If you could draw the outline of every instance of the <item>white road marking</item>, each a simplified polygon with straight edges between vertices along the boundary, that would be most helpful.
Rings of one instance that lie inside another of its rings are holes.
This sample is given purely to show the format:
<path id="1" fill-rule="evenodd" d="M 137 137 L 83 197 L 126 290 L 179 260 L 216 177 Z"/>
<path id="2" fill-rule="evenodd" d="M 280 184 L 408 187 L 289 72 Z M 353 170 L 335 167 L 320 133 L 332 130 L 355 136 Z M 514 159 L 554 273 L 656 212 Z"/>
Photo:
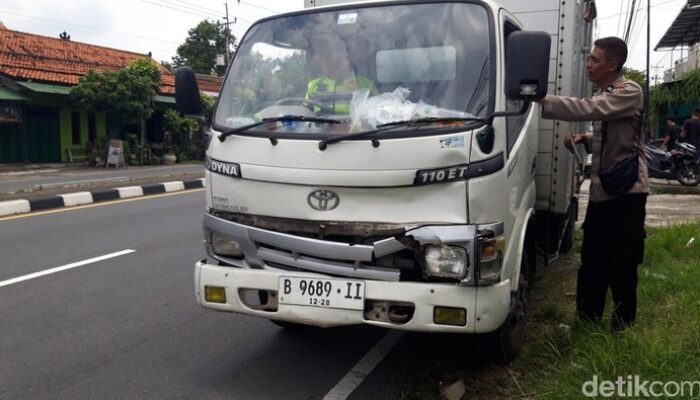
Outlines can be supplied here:
<path id="1" fill-rule="evenodd" d="M 351 369 L 335 386 L 329 393 L 324 396 L 323 400 L 346 400 L 351 394 L 363 381 L 382 360 L 399 340 L 404 333 L 400 331 L 391 330 Z"/>
<path id="2" fill-rule="evenodd" d="M 135 252 L 135 250 L 129 249 L 85 260 L 49 269 L 26 275 L 3 281 L 0 281 L 0 287 L 7 286 L 17 283 L 36 278 L 47 275 L 90 264 L 128 254 Z"/>

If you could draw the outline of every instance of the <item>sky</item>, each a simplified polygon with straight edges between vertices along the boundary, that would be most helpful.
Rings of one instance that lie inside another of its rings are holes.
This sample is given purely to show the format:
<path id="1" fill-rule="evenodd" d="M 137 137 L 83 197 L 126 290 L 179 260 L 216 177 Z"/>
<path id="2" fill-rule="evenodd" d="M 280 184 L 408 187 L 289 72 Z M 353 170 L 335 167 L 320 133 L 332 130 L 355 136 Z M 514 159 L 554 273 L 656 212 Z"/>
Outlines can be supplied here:
<path id="1" fill-rule="evenodd" d="M 226 15 L 225 0 L 0 0 L 0 21 L 9 29 L 55 37 L 65 30 L 70 35 L 72 40 L 132 51 L 144 54 L 152 51 L 153 59 L 170 61 L 178 46 L 184 42 L 188 30 L 197 25 L 202 19 L 221 20 Z M 636 7 L 639 13 L 630 31 L 630 55 L 627 66 L 641 70 L 646 70 L 645 52 L 646 40 L 646 0 L 597 0 L 598 16 L 595 37 L 614 36 L 624 36 L 625 20 L 632 1 L 636 1 Z M 248 27 L 256 20 L 282 12 L 298 10 L 304 7 L 304 0 L 228 0 L 229 21 L 237 20 L 230 26 L 234 35 L 240 39 Z M 653 49 L 685 4 L 686 0 L 650 0 L 652 9 L 651 36 L 651 65 L 652 75 L 663 76 L 663 70 L 670 68 L 672 60 L 677 60 L 681 54 L 678 50 L 672 55 L 670 51 L 653 52 Z"/>

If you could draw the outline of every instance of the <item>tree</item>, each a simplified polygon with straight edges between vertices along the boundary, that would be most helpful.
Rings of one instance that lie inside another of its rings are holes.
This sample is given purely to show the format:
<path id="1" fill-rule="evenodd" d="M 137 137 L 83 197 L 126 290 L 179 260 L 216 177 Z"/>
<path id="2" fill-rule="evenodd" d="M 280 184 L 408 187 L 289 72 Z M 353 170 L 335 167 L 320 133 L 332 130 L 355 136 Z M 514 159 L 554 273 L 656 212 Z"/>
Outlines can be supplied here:
<path id="1" fill-rule="evenodd" d="M 646 76 L 645 72 L 626 67 L 622 67 L 622 75 L 640 85 L 644 90 L 646 81 Z"/>
<path id="2" fill-rule="evenodd" d="M 164 126 L 169 136 L 168 150 L 176 155 L 178 160 L 184 161 L 191 160 L 202 160 L 205 152 L 204 144 L 202 139 L 203 133 L 199 121 L 184 116 L 174 109 L 169 109 L 164 112 Z M 215 98 L 200 91 L 200 96 L 202 103 L 203 114 L 206 121 L 210 121 Z"/>
<path id="3" fill-rule="evenodd" d="M 175 68 L 173 64 L 173 63 L 166 61 L 161 61 L 160 64 L 169 71 L 174 73 L 175 72 Z"/>
<path id="4" fill-rule="evenodd" d="M 685 104 L 697 104 L 700 98 L 700 69 L 696 69 L 688 73 L 680 80 L 655 86 L 651 89 L 650 100 L 650 108 L 657 116 L 661 116 L 669 112 L 676 116 L 679 107 Z"/>
<path id="5" fill-rule="evenodd" d="M 139 59 L 131 63 L 125 68 L 115 71 L 96 72 L 91 70 L 80 80 L 79 84 L 71 89 L 71 101 L 75 107 L 92 111 L 105 113 L 111 137 L 113 134 L 111 129 L 129 124 L 140 124 L 141 130 L 141 163 L 145 155 L 143 155 L 145 131 L 145 122 L 154 112 L 153 97 L 157 95 L 160 84 L 160 69 L 153 61 L 146 59 Z"/>
<path id="6" fill-rule="evenodd" d="M 223 76 L 226 69 L 225 65 L 216 65 L 216 61 L 217 55 L 223 55 L 228 56 L 235 47 L 235 43 L 236 39 L 225 26 L 209 21 L 205 20 L 200 22 L 197 26 L 188 31 L 188 36 L 184 43 L 177 48 L 177 55 L 172 58 L 174 66 L 188 65 L 193 69 L 195 73 L 206 74 L 211 74 L 213 72 L 218 76 Z M 229 35 L 227 42 L 227 35 Z"/>

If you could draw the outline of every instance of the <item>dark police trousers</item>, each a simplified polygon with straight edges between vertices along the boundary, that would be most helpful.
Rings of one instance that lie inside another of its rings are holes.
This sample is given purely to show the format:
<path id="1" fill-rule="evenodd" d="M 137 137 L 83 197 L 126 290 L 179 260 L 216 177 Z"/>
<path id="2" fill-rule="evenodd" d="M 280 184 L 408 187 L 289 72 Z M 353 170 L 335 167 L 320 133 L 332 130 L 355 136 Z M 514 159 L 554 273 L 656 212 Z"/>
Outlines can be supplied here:
<path id="1" fill-rule="evenodd" d="M 581 254 L 582 264 L 578 272 L 577 289 L 577 315 L 580 319 L 600 322 L 603 314 L 608 288 L 612 291 L 614 306 L 611 322 L 611 330 L 619 331 L 633 324 L 635 320 L 637 303 L 636 293 L 637 285 L 637 267 L 643 261 L 645 232 L 644 225 L 647 193 L 629 193 L 606 201 L 597 203 L 589 202 L 583 226 L 584 236 Z"/>

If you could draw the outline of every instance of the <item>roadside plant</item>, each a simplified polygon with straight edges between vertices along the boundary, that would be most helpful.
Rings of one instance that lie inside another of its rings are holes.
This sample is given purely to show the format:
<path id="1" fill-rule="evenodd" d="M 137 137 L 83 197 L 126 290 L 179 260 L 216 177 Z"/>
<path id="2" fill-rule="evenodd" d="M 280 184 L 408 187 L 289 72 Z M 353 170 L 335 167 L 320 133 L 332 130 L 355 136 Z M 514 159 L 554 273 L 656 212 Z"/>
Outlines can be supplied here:
<path id="1" fill-rule="evenodd" d="M 695 104 L 700 98 L 700 69 L 696 69 L 688 73 L 680 80 L 665 84 L 655 86 L 651 89 L 650 98 L 650 111 L 655 117 L 660 118 L 670 112 L 673 115 L 677 115 L 679 106 L 686 104 Z"/>
<path id="2" fill-rule="evenodd" d="M 114 71 L 106 71 L 100 72 L 90 71 L 80 80 L 79 84 L 71 89 L 71 101 L 74 107 L 94 112 L 104 112 L 108 123 L 108 133 L 110 137 L 116 137 L 115 128 L 121 128 L 130 124 L 139 125 L 141 131 L 139 161 L 144 162 L 145 136 L 145 121 L 152 116 L 155 111 L 153 99 L 158 93 L 161 78 L 159 66 L 151 60 L 146 58 L 133 61 L 125 68 Z"/>
<path id="3" fill-rule="evenodd" d="M 164 112 L 163 120 L 166 133 L 165 145 L 166 151 L 175 155 L 179 161 L 186 161 L 203 160 L 205 150 L 203 146 L 202 137 L 202 128 L 197 120 L 185 117 L 173 109 L 169 109 Z M 202 101 L 202 108 L 205 121 L 210 121 L 215 101 L 214 97 L 208 95 L 200 91 L 200 97 Z"/>
<path id="4" fill-rule="evenodd" d="M 178 160 L 183 161 L 194 160 L 198 158 L 198 154 L 201 148 L 200 141 L 197 140 L 199 129 L 198 123 L 194 120 L 184 117 L 177 110 L 169 109 L 164 112 L 163 122 L 166 133 L 165 145 L 167 153 L 175 154 Z"/>

